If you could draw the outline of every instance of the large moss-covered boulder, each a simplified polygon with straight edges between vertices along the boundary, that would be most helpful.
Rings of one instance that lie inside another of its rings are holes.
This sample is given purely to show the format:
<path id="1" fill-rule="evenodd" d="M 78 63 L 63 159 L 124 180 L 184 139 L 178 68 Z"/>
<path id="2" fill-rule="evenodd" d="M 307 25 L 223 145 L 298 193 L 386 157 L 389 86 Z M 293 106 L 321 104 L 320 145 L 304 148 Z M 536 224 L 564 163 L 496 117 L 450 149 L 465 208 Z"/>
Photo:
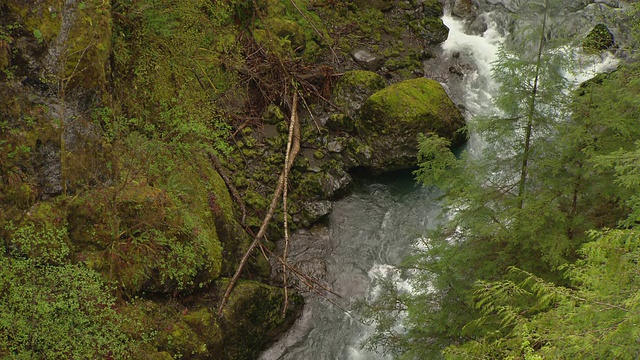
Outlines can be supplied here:
<path id="1" fill-rule="evenodd" d="M 127 294 L 132 295 L 140 292 L 169 293 L 196 290 L 208 285 L 220 276 L 234 270 L 247 245 L 247 239 L 234 218 L 232 201 L 221 177 L 206 161 L 202 155 L 192 154 L 191 164 L 182 162 L 171 176 L 154 179 L 140 177 L 112 186 L 101 187 L 76 198 L 69 206 L 69 235 L 75 247 L 76 258 L 101 274 Z M 133 157 L 134 151 L 123 155 Z M 161 152 L 163 147 L 158 147 L 156 151 Z"/>
<path id="2" fill-rule="evenodd" d="M 427 78 L 418 78 L 395 84 L 377 92 L 367 99 L 362 108 L 356 126 L 359 133 L 368 144 L 372 151 L 371 163 L 367 165 L 374 171 L 386 171 L 412 167 L 416 165 L 417 139 L 417 133 L 434 133 L 451 140 L 454 145 L 459 145 L 465 138 L 459 131 L 465 124 L 463 116 L 438 82 Z"/>
<path id="3" fill-rule="evenodd" d="M 149 339 L 137 352 L 135 359 L 161 359 L 170 358 L 237 360 L 256 359 L 266 344 L 274 341 L 278 334 L 291 325 L 301 311 L 303 302 L 301 296 L 294 294 L 289 294 L 289 307 L 284 317 L 282 313 L 285 294 L 282 288 L 266 285 L 258 282 L 241 280 L 236 285 L 223 312 L 222 317 L 218 317 L 216 310 L 229 282 L 225 279 L 220 281 L 209 296 L 188 299 L 142 299 L 129 303 L 121 309 L 122 313 L 142 330 L 137 336 L 145 336 Z"/>

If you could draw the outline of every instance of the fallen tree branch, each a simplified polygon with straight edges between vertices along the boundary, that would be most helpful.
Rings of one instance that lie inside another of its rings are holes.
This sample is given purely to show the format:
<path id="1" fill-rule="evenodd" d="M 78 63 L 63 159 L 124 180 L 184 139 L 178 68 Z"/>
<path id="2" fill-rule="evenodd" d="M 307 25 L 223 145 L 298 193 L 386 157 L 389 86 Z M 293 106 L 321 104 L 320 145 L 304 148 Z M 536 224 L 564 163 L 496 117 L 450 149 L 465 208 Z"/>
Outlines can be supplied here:
<path id="1" fill-rule="evenodd" d="M 291 149 L 288 162 L 284 164 L 284 168 L 278 180 L 276 188 L 270 206 L 259 230 L 252 243 L 245 253 L 233 277 L 230 282 L 218 308 L 218 316 L 220 317 L 231 293 L 253 251 L 260 243 L 261 239 L 266 232 L 269 222 L 273 216 L 284 189 L 285 176 L 291 168 L 296 156 L 300 149 L 300 132 L 299 125 L 297 121 L 297 113 L 298 93 L 294 90 L 293 97 L 293 101 L 291 113 L 291 123 L 293 123 L 294 132 L 294 136 L 290 137 L 290 142 L 286 147 Z"/>
<path id="2" fill-rule="evenodd" d="M 291 148 L 294 135 L 294 130 L 297 126 L 297 111 L 293 111 L 291 117 L 288 136 L 288 140 L 285 157 L 283 177 L 283 194 L 284 236 L 285 244 L 283 254 L 284 263 L 286 263 L 288 255 L 289 247 L 288 214 L 287 204 L 288 186 L 288 180 L 290 167 L 288 165 L 290 161 L 292 148 Z M 283 317 L 285 317 L 289 302 L 288 295 L 287 278 L 286 267 L 283 263 L 283 277 L 284 301 L 282 313 Z M 297 91 L 294 90 L 293 100 L 294 104 L 293 103 L 294 110 L 297 110 Z"/>

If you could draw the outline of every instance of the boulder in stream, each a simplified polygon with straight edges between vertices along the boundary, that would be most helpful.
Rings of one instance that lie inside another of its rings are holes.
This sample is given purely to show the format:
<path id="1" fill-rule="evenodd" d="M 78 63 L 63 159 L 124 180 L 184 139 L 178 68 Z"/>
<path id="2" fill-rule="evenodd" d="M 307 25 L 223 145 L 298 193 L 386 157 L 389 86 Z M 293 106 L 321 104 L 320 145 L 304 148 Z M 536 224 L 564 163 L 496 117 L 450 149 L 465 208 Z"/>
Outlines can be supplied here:
<path id="1" fill-rule="evenodd" d="M 373 152 L 370 167 L 374 172 L 382 172 L 411 167 L 416 165 L 417 143 L 417 133 L 435 133 L 450 140 L 454 146 L 459 144 L 464 140 L 464 136 L 459 131 L 465 124 L 463 116 L 442 87 L 437 81 L 425 78 L 418 78 L 397 83 L 377 92 L 367 99 L 361 109 L 360 117 L 356 120 L 356 127 L 359 134 L 369 145 Z"/>

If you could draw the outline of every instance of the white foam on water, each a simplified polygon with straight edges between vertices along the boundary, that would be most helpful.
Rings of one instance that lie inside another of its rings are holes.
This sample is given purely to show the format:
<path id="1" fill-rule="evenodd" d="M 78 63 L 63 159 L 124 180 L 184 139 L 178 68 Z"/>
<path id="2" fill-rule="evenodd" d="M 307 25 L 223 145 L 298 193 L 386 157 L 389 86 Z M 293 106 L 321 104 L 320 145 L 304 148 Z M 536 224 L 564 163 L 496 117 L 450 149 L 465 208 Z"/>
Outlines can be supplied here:
<path id="1" fill-rule="evenodd" d="M 492 63 L 498 59 L 497 55 L 500 44 L 504 41 L 504 37 L 498 32 L 495 22 L 489 21 L 487 30 L 481 35 L 469 35 L 464 32 L 465 22 L 462 20 L 449 15 L 442 16 L 443 23 L 449 28 L 449 34 L 447 39 L 441 46 L 447 56 L 455 52 L 463 53 L 472 59 L 479 75 L 490 79 L 491 75 Z"/>

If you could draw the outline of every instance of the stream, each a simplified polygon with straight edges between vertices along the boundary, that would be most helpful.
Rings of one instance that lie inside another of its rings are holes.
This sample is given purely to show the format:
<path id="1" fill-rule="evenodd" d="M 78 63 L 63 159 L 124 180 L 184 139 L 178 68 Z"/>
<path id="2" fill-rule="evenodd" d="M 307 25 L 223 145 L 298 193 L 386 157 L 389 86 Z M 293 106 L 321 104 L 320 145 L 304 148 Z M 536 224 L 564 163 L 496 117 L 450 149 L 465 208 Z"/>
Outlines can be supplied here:
<path id="1" fill-rule="evenodd" d="M 389 356 L 365 350 L 362 345 L 372 331 L 371 327 L 360 322 L 352 310 L 357 303 L 376 295 L 372 280 L 379 276 L 393 276 L 395 268 L 410 251 L 427 230 L 439 221 L 440 209 L 437 190 L 417 185 L 409 171 L 361 181 L 351 195 L 333 204 L 333 210 L 327 222 L 297 233 L 292 238 L 290 256 L 305 273 L 325 279 L 326 283 L 339 297 L 331 296 L 328 300 L 315 295 L 305 295 L 305 307 L 299 319 L 283 337 L 261 355 L 260 360 L 343 360 L 393 359 Z M 513 8 L 519 2 L 510 0 L 479 0 L 480 10 L 474 18 L 466 21 L 447 14 L 442 19 L 450 30 L 448 39 L 442 44 L 436 59 L 425 62 L 425 75 L 441 82 L 453 100 L 463 108 L 468 122 L 478 115 L 489 115 L 493 110 L 492 95 L 497 89 L 491 78 L 491 67 L 501 43 L 506 40 L 519 41 L 518 37 L 510 36 L 506 30 L 518 30 L 512 19 Z M 582 7 L 568 9 L 573 17 L 565 19 L 576 33 L 587 33 L 600 19 L 617 12 L 616 5 L 597 1 L 581 1 Z M 614 56 L 603 56 L 572 76 L 578 82 L 590 78 L 594 73 L 614 69 L 617 61 Z M 473 152 L 481 148 L 482 140 L 472 135 L 466 149 Z M 616 55 L 624 58 L 622 48 Z M 572 0 L 566 4 L 575 4 L 578 0 Z"/>

